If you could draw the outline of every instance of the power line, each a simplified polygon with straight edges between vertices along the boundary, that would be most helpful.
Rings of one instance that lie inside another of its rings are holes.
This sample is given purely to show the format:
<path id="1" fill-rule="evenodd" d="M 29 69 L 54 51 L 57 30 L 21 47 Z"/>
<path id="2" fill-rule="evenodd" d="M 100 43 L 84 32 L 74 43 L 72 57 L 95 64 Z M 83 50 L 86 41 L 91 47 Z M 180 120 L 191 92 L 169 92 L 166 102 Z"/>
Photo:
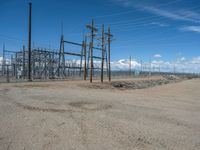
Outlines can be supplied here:
<path id="1" fill-rule="evenodd" d="M 131 13 L 135 11 L 136 10 L 129 10 L 131 11 L 127 11 L 115 13 L 106 15 L 98 16 L 93 17 L 94 19 L 101 18 L 109 17 L 121 15 Z M 157 7 L 164 6 L 166 6 L 180 1 L 181 0 L 177 0 L 163 4 L 157 5 Z"/>
<path id="2" fill-rule="evenodd" d="M 26 42 L 26 40 L 24 40 L 13 37 L 1 34 L 0 33 L 0 37 L 4 39 L 13 40 L 15 41 Z"/>
<path id="3" fill-rule="evenodd" d="M 138 18 L 134 18 L 134 20 L 123 21 L 115 22 L 110 23 L 109 26 L 111 26 L 111 27 L 123 25 L 123 26 L 128 25 L 135 24 L 139 24 L 135 22 L 140 21 L 142 22 L 140 23 L 147 22 L 147 19 L 151 19 L 151 20 L 155 19 L 154 22 L 156 20 L 157 21 L 163 18 L 162 16 L 151 16 L 149 17 L 142 17 L 142 18 L 140 17 L 137 19 Z M 195 8 L 199 8 L 200 6 L 196 6 L 194 7 L 189 8 L 185 9 L 182 9 L 182 11 L 186 11 L 192 9 L 194 10 Z"/>

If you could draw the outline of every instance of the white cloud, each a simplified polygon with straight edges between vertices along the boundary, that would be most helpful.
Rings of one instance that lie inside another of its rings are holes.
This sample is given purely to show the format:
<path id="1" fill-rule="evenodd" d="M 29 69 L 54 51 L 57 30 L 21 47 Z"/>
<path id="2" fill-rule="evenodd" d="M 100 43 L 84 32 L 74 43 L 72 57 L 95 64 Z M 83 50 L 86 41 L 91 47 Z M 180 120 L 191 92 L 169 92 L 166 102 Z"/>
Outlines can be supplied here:
<path id="1" fill-rule="evenodd" d="M 111 66 L 113 70 L 128 70 L 129 68 L 130 61 L 127 59 L 119 59 L 121 60 L 111 62 Z M 131 62 L 131 64 L 132 68 L 137 67 L 141 66 L 140 65 L 137 61 L 133 59 Z"/>
<path id="2" fill-rule="evenodd" d="M 200 26 L 185 26 L 178 28 L 182 31 L 190 31 L 200 33 Z"/>
<path id="3" fill-rule="evenodd" d="M 180 8 L 172 9 L 168 10 L 155 7 L 155 3 L 142 3 L 141 1 L 137 0 L 131 1 L 133 0 L 112 0 L 116 3 L 120 4 L 125 7 L 131 7 L 135 9 L 135 8 L 141 11 L 146 11 L 153 14 L 175 20 L 186 21 L 194 22 L 196 23 L 200 23 L 200 14 L 194 11 L 186 9 L 178 9 Z M 161 5 L 159 6 L 165 6 L 165 4 Z"/>
<path id="4" fill-rule="evenodd" d="M 182 15 L 184 15 L 184 16 L 189 18 L 198 19 L 199 21 L 200 17 L 200 14 L 196 12 L 188 10 L 182 10 L 181 13 L 182 11 Z"/>
<path id="5" fill-rule="evenodd" d="M 181 72 L 196 73 L 200 73 L 200 56 L 198 57 L 196 57 L 189 60 L 185 60 L 187 59 L 184 57 L 182 57 L 176 61 L 171 61 L 173 62 L 168 61 L 158 60 L 152 60 L 150 65 L 150 62 L 143 62 L 143 70 L 145 71 L 149 71 L 151 65 L 151 70 L 154 71 L 159 71 L 159 67 L 162 72 L 173 72 L 175 67 L 176 72 Z M 111 62 L 112 71 L 113 70 L 128 70 L 129 68 L 129 63 L 130 63 L 128 59 L 119 59 L 121 60 Z M 140 70 L 141 68 L 141 62 L 136 60 L 132 60 L 131 65 L 133 70 Z"/>
<path id="6" fill-rule="evenodd" d="M 182 20 L 186 19 L 184 18 L 183 17 L 178 15 L 171 12 L 166 11 L 161 9 L 156 8 L 151 6 L 152 7 L 149 6 L 147 6 L 143 8 L 145 10 L 151 13 L 161 16 L 167 17 L 173 19 Z"/>
<path id="7" fill-rule="evenodd" d="M 194 22 L 198 22 L 199 24 L 200 20 L 200 14 L 197 13 L 192 11 L 176 10 L 177 11 L 170 10 L 172 11 L 165 10 L 151 6 L 146 6 L 141 8 L 145 11 L 147 11 L 153 14 L 164 17 L 169 18 L 175 20 L 189 21 Z"/>
<path id="8" fill-rule="evenodd" d="M 159 67 L 162 72 L 173 72 L 175 67 L 177 72 L 183 72 L 184 69 L 184 72 L 193 73 L 200 73 L 200 56 L 197 57 L 195 57 L 189 60 L 184 57 L 182 57 L 179 59 L 175 61 L 170 62 L 170 61 L 159 60 L 155 58 L 155 60 L 152 60 L 151 63 L 149 61 L 145 62 L 143 60 L 143 70 L 145 71 L 149 71 L 150 65 L 152 69 L 152 71 L 159 71 Z M 130 63 L 129 59 L 119 59 L 121 60 L 111 62 L 111 66 L 112 70 L 124 70 L 124 71 L 129 69 L 129 65 Z M 137 59 L 132 59 L 131 63 L 132 69 L 133 70 L 140 70 L 141 68 L 141 62 L 136 60 Z M 80 64 L 80 60 L 72 60 L 67 62 L 75 65 L 79 65 Z M 95 69 L 96 67 L 100 68 L 101 66 L 101 61 L 94 61 L 94 65 Z M 10 59 L 6 59 L 6 64 L 10 63 Z M 0 57 L 0 66 L 2 62 L 2 57 Z M 159 55 L 162 56 L 160 54 L 156 54 L 158 57 Z M 105 63 L 105 67 L 106 69 L 106 65 Z M 1 65 L 0 67 L 1 69 Z"/>
<path id="9" fill-rule="evenodd" d="M 160 54 L 156 54 L 152 57 L 157 58 L 161 58 L 163 56 Z"/>
<path id="10" fill-rule="evenodd" d="M 8 64 L 12 63 L 11 62 L 11 60 L 9 59 L 5 59 L 5 63 Z M 3 57 L 0 57 L 0 65 L 2 65 Z"/>
<path id="11" fill-rule="evenodd" d="M 156 25 L 162 27 L 166 27 L 170 25 L 158 22 L 152 22 L 149 24 L 154 25 Z"/>
<path id="12" fill-rule="evenodd" d="M 185 57 L 181 57 L 180 59 L 181 61 L 185 61 L 186 60 Z"/>
<path id="13" fill-rule="evenodd" d="M 191 60 L 191 63 L 196 64 L 200 64 L 200 56 L 198 57 L 196 57 Z"/>

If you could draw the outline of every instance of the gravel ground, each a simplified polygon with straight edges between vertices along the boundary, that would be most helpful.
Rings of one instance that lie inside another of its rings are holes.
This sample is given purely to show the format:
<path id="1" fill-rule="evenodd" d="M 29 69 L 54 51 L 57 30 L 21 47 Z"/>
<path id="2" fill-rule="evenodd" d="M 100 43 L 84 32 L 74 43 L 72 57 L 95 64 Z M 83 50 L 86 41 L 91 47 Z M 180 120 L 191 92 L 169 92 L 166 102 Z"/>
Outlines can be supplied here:
<path id="1" fill-rule="evenodd" d="M 200 79 L 193 79 L 180 82 L 148 88 L 142 89 L 121 90 L 117 88 L 107 88 L 103 89 L 87 88 L 91 84 L 81 81 L 45 82 L 21 83 L 0 84 L 0 150 L 199 150 L 200 148 L 200 90 Z"/>

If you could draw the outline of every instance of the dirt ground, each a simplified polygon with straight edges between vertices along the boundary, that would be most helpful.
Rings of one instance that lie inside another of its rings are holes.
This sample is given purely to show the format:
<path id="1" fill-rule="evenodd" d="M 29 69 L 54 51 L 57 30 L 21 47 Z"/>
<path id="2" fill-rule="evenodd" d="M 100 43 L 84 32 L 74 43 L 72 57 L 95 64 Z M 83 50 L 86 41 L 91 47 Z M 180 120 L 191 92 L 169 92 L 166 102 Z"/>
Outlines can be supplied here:
<path id="1" fill-rule="evenodd" d="M 107 88 L 109 84 L 102 84 L 103 88 L 95 88 L 98 83 L 89 84 L 88 81 L 67 81 L 20 83 L 0 84 L 0 150 L 200 150 L 200 79 L 192 79 L 168 84 L 159 84 L 160 86 L 142 89 L 125 89 L 120 84 L 119 88 Z"/>

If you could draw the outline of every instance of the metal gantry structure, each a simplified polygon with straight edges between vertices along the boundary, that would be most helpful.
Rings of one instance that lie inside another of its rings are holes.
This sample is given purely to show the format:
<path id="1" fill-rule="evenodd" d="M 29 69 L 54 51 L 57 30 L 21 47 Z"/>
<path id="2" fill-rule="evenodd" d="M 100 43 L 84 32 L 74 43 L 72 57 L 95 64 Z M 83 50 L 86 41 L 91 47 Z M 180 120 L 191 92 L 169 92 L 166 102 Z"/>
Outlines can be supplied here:
<path id="1" fill-rule="evenodd" d="M 83 37 L 83 41 L 79 43 L 65 40 L 63 32 L 61 33 L 60 44 L 60 49 L 58 50 L 46 48 L 31 48 L 31 25 L 32 9 L 32 5 L 33 4 L 29 3 L 29 8 L 28 31 L 28 45 L 26 49 L 23 45 L 21 50 L 16 51 L 6 50 L 5 45 L 3 45 L 3 57 L 1 65 L 1 78 L 5 78 L 7 82 L 9 82 L 14 79 L 16 80 L 29 81 L 35 80 L 54 79 L 67 79 L 74 78 L 86 80 L 90 78 L 90 82 L 92 82 L 94 77 L 99 77 L 103 83 L 105 77 L 107 77 L 111 82 L 110 52 L 110 45 L 112 36 L 109 27 L 107 32 L 105 32 L 104 25 L 102 25 L 102 29 L 95 28 L 94 20 L 92 20 L 91 24 L 85 25 L 89 32 L 86 36 Z M 71 47 L 76 47 L 75 49 L 71 49 Z"/>

